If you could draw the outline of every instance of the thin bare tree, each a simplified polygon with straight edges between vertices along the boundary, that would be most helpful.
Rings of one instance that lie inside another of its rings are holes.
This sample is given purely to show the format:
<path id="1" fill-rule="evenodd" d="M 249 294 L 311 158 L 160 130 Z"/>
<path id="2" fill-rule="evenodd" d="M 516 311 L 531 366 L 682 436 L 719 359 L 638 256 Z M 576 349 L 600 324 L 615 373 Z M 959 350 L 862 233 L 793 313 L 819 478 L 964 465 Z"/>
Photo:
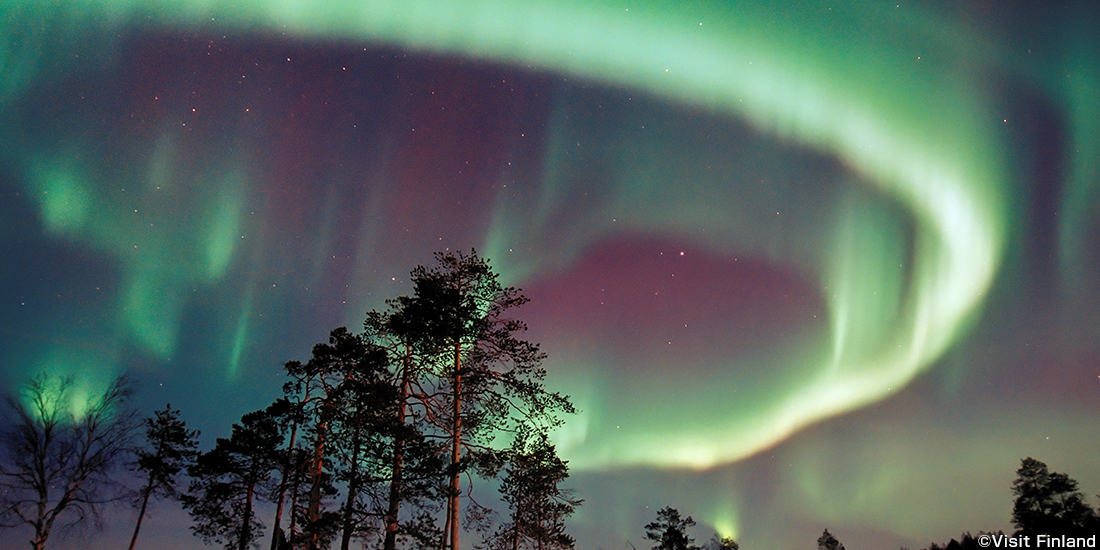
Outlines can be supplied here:
<path id="1" fill-rule="evenodd" d="M 42 549 L 56 525 L 102 525 L 101 506 L 127 497 L 127 490 L 116 481 L 113 474 L 127 462 L 134 433 L 138 425 L 135 412 L 127 408 L 133 385 L 125 375 L 116 379 L 100 393 L 86 399 L 80 398 L 73 378 L 39 374 L 26 382 L 21 396 L 7 396 L 10 418 L 0 440 L 0 528 L 27 526 L 34 530 L 30 545 L 35 550 Z"/>

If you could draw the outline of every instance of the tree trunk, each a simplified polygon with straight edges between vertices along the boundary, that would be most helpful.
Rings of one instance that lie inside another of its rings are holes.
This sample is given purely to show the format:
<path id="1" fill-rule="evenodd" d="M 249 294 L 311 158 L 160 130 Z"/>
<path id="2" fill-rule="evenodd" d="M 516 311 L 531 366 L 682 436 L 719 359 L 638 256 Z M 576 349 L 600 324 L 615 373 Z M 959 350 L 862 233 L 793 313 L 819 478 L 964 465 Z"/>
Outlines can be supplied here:
<path id="1" fill-rule="evenodd" d="M 129 550 L 134 550 L 138 536 L 147 507 L 147 504 L 150 498 L 152 490 L 151 483 L 142 491 L 142 499 L 139 513 L 132 538 L 129 546 Z"/>
<path id="2" fill-rule="evenodd" d="M 460 478 L 458 468 L 460 460 L 460 447 L 462 423 L 461 410 L 461 401 L 462 397 L 461 388 L 461 342 L 455 342 L 455 368 L 453 424 L 452 445 L 452 463 L 453 471 L 451 481 L 451 492 L 449 504 L 450 526 L 450 550 L 459 550 L 459 506 Z"/>
<path id="3" fill-rule="evenodd" d="M 293 485 L 291 489 L 291 511 L 287 537 L 289 550 L 293 550 L 295 545 L 296 535 L 297 518 L 296 511 L 298 507 L 298 499 L 303 473 L 301 469 L 299 469 L 294 477 Z M 300 467 L 295 462 L 295 469 Z M 300 465 L 304 469 L 305 465 Z"/>
<path id="4" fill-rule="evenodd" d="M 519 519 L 518 515 L 513 515 L 513 531 L 512 550 L 518 550 L 519 534 Z"/>
<path id="5" fill-rule="evenodd" d="M 246 501 L 242 521 L 241 533 L 238 546 L 238 550 L 247 550 L 251 536 L 251 526 L 252 504 L 255 482 L 250 480 L 247 486 Z"/>
<path id="6" fill-rule="evenodd" d="M 286 490 L 294 453 L 297 428 L 298 428 L 298 421 L 296 417 L 292 426 L 292 430 L 285 462 L 284 463 L 283 475 L 279 487 L 279 492 L 277 502 L 277 507 L 273 530 L 271 550 L 279 550 L 279 534 L 281 527 L 281 519 L 283 511 L 285 495 Z M 305 397 L 308 401 L 308 389 Z"/>
<path id="7" fill-rule="evenodd" d="M 353 523 L 352 518 L 355 499 L 360 489 L 360 481 L 358 472 L 359 438 L 359 421 L 357 417 L 354 437 L 352 443 L 351 471 L 347 491 L 347 498 L 342 519 L 343 529 L 340 550 L 348 550 L 353 529 Z"/>
<path id="8" fill-rule="evenodd" d="M 72 497 L 80 483 L 75 481 L 73 484 L 68 486 L 64 495 L 54 507 L 47 511 L 45 511 L 47 504 L 47 491 L 44 487 L 39 490 L 40 499 L 39 506 L 39 521 L 35 526 L 36 530 L 35 539 L 31 542 L 32 546 L 35 550 L 39 550 L 43 549 L 51 531 L 53 523 L 61 512 L 65 510 L 71 502 Z"/>
<path id="9" fill-rule="evenodd" d="M 317 550 L 317 534 L 315 531 L 315 523 L 319 518 L 321 494 L 321 476 L 323 468 L 323 455 L 325 442 L 327 438 L 327 420 L 320 423 L 319 428 L 318 440 L 313 461 L 312 476 L 312 482 L 308 512 L 311 534 L 309 548 L 312 550 Z M 324 407 L 328 407 L 330 402 L 326 399 Z"/>
<path id="10" fill-rule="evenodd" d="M 537 518 L 538 517 L 536 535 L 537 533 L 538 539 L 537 544 L 538 550 L 543 550 L 543 542 L 546 537 L 547 530 L 544 528 L 545 520 L 541 504 L 538 509 Z"/>
<path id="11" fill-rule="evenodd" d="M 386 523 L 383 550 L 396 550 L 396 541 L 397 521 L 401 497 L 401 488 L 403 473 L 403 463 L 405 440 L 404 428 L 406 420 L 406 404 L 408 399 L 410 379 L 408 354 L 412 351 L 406 345 L 406 354 L 401 376 L 401 387 L 398 408 L 398 433 L 394 443 L 393 471 L 390 486 L 386 516 Z"/>
<path id="12" fill-rule="evenodd" d="M 32 548 L 34 550 L 43 550 L 46 540 L 48 536 L 48 531 L 43 533 L 36 529 L 36 533 L 34 538 L 31 542 Z"/>

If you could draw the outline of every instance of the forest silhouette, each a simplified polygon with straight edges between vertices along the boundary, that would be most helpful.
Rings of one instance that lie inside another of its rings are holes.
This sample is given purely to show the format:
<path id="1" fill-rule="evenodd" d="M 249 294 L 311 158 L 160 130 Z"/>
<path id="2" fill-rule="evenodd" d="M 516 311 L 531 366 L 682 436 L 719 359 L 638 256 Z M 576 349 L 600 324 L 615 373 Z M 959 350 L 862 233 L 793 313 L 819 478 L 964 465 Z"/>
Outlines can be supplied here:
<path id="1" fill-rule="evenodd" d="M 244 414 L 210 450 L 199 451 L 198 436 L 170 405 L 143 420 L 130 405 L 135 383 L 122 375 L 99 394 L 77 404 L 75 379 L 42 373 L 27 380 L 20 394 L 7 396 L 6 427 L 0 438 L 0 529 L 32 533 L 30 546 L 44 549 L 56 529 L 103 524 L 105 506 L 128 503 L 136 512 L 130 550 L 135 549 L 151 501 L 176 501 L 190 516 L 195 537 L 230 550 L 350 548 L 353 541 L 364 547 L 458 550 L 464 533 L 476 537 L 474 547 L 487 550 L 570 549 L 577 545 L 565 522 L 584 501 L 566 485 L 570 470 L 551 442 L 553 431 L 576 411 L 569 397 L 546 389 L 543 351 L 521 337 L 527 326 L 514 315 L 527 300 L 517 289 L 503 286 L 487 260 L 471 253 L 438 253 L 433 267 L 417 266 L 411 273 L 413 294 L 388 300 L 384 310 L 367 312 L 362 332 L 333 328 L 327 342 L 315 344 L 307 362 L 286 361 L 281 396 L 265 408 Z M 1072 478 L 1031 457 L 1023 459 L 1013 486 L 1012 534 L 982 532 L 928 545 L 927 550 L 1009 547 L 1009 542 L 1056 538 L 1066 547 L 1095 545 L 1100 519 Z M 738 541 L 715 533 L 703 546 L 695 546 L 693 519 L 666 505 L 643 530 L 654 550 L 738 550 Z M 472 497 L 473 482 L 496 488 L 503 509 L 496 512 Z M 816 542 L 819 550 L 844 550 L 844 545 L 826 528 Z"/>

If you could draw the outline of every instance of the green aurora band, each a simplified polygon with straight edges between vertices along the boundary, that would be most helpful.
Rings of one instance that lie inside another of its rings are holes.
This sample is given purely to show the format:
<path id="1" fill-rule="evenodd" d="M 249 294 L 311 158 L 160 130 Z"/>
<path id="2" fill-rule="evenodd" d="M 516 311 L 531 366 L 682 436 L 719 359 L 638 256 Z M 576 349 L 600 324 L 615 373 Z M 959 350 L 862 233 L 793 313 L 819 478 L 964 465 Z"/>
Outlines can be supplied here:
<path id="1" fill-rule="evenodd" d="M 858 198 L 837 209 L 821 232 L 825 250 L 796 252 L 763 246 L 745 251 L 814 275 L 829 309 L 829 344 L 810 360 L 809 375 L 761 407 L 720 420 L 716 432 L 701 434 L 690 427 L 661 427 L 663 444 L 652 445 L 651 433 L 618 433 L 599 425 L 600 397 L 578 386 L 583 412 L 560 434 L 563 453 L 579 471 L 630 465 L 705 468 L 737 460 L 774 445 L 810 424 L 890 397 L 936 361 L 967 331 L 998 273 L 1013 216 L 997 116 L 984 96 L 986 67 L 1002 64 L 996 44 L 929 16 L 921 21 L 899 16 L 884 6 L 834 6 L 805 2 L 764 2 L 719 6 L 707 2 L 487 0 L 465 2 L 298 0 L 85 1 L 75 9 L 70 2 L 40 1 L 3 8 L 6 21 L 21 21 L 19 46 L 0 53 L 8 77 L 0 97 L 17 97 L 42 68 L 55 32 L 77 35 L 91 22 L 103 28 L 130 23 L 211 31 L 287 32 L 305 40 L 375 42 L 409 49 L 518 65 L 632 89 L 739 118 L 764 133 L 834 157 L 912 217 L 912 234 L 906 236 L 896 221 L 867 210 Z M 168 360 L 175 350 L 178 312 L 186 287 L 218 279 L 230 264 L 242 224 L 241 197 L 230 194 L 248 175 L 229 166 L 223 179 L 197 191 L 196 204 L 217 204 L 191 223 L 203 236 L 180 264 L 153 249 L 133 250 L 110 224 L 111 196 L 98 196 L 81 182 L 79 161 L 57 162 L 79 154 L 22 158 L 22 168 L 50 232 L 84 240 L 120 258 L 129 277 L 118 315 L 135 341 L 155 356 Z M 1084 223 L 1097 169 L 1095 95 L 1100 76 L 1092 63 L 1064 99 L 1073 114 L 1072 144 L 1092 163 L 1072 166 L 1070 224 Z M 543 271 L 567 267 L 587 244 L 579 237 L 537 264 L 509 264 L 502 247 L 524 236 L 503 197 L 487 242 L 481 248 L 514 284 Z M 699 229 L 624 193 L 616 206 L 624 212 L 641 208 L 631 223 Z M 549 176 L 533 223 L 538 226 L 564 205 Z M 730 533 L 736 531 L 736 503 L 725 502 L 714 513 L 713 524 Z M 709 220 L 747 243 L 747 229 L 733 220 Z M 234 372 L 248 328 L 244 312 L 234 339 Z M 1067 255 L 1081 246 L 1071 225 L 1060 238 Z M 610 223 L 585 229 L 590 238 L 614 231 Z M 169 305 L 147 308 L 156 296 L 172 296 Z M 153 164 L 148 180 L 169 167 Z M 159 145 L 168 159 L 173 143 Z M 163 233 L 168 240 L 180 229 Z"/>

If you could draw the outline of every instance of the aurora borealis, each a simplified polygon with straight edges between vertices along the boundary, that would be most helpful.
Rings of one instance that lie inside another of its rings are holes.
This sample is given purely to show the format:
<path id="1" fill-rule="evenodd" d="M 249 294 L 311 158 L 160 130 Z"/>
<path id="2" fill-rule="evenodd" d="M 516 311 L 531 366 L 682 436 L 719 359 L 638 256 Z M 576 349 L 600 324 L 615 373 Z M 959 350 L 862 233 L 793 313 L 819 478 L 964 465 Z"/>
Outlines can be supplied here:
<path id="1" fill-rule="evenodd" d="M 241 414 L 264 405 L 278 392 L 283 361 L 301 358 L 335 326 L 359 327 L 365 312 L 408 290 L 407 272 L 437 250 L 475 248 L 533 300 L 520 313 L 548 355 L 551 382 L 583 410 L 556 435 L 585 504 L 571 524 L 580 548 L 642 546 L 642 525 L 666 504 L 698 519 L 702 541 L 711 529 L 734 535 L 745 549 L 808 546 L 826 526 L 849 548 L 918 548 L 968 531 L 1008 529 L 1011 479 L 1021 457 L 1033 456 L 1078 479 L 1087 495 L 1100 491 L 1093 427 L 1100 409 L 1100 254 L 1097 219 L 1100 196 L 1099 9 L 1084 2 L 1036 5 L 959 2 L 713 2 L 429 1 L 133 2 L 18 2 L 4 7 L 5 49 L 0 52 L 0 207 L 5 261 L 0 339 L 6 388 L 39 369 L 77 373 L 90 387 L 128 369 L 142 380 L 140 399 L 150 410 L 170 401 L 210 441 Z M 165 509 L 161 528 L 186 530 Z"/>

